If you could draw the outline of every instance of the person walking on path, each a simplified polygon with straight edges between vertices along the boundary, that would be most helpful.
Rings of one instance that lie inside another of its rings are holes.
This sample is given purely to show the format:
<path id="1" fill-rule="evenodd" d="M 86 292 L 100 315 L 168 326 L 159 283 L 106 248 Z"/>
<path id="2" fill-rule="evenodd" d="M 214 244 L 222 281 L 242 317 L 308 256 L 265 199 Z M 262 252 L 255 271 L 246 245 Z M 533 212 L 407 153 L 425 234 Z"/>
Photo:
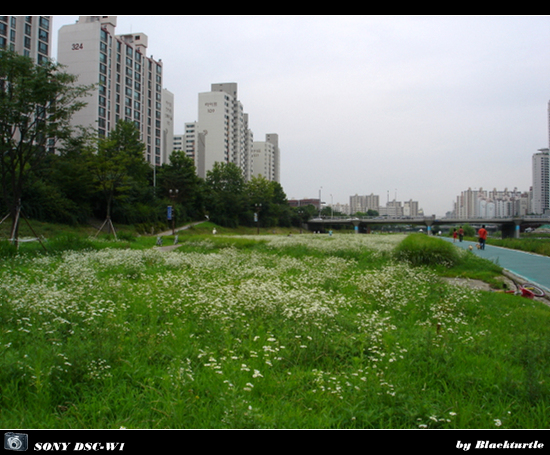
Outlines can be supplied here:
<path id="1" fill-rule="evenodd" d="M 461 225 L 458 232 L 459 240 L 461 243 L 463 240 L 464 235 L 464 231 Z"/>
<path id="2" fill-rule="evenodd" d="M 453 243 L 455 243 L 457 238 L 457 231 L 455 227 L 453 230 Z"/>
<path id="3" fill-rule="evenodd" d="M 487 230 L 485 229 L 485 225 L 481 225 L 483 226 L 478 230 L 478 235 L 480 247 L 480 249 L 484 250 L 487 237 Z"/>

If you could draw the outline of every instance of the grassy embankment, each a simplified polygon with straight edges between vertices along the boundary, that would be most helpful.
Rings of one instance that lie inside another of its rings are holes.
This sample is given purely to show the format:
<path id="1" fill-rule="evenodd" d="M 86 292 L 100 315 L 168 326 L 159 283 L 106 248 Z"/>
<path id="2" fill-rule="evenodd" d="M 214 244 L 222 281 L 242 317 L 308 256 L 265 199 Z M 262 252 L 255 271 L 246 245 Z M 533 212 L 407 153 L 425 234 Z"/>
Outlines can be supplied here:
<path id="1" fill-rule="evenodd" d="M 180 233 L 181 246 L 171 253 L 153 249 L 155 238 L 136 237 L 115 244 L 104 241 L 77 250 L 58 248 L 47 254 L 34 250 L 0 259 L 0 424 L 5 428 L 542 428 L 550 424 L 550 310 L 546 305 L 513 295 L 480 292 L 444 283 L 440 274 L 492 278 L 500 274 L 499 268 L 440 240 L 417 235 L 285 235 L 240 236 L 212 235 L 210 224 Z"/>

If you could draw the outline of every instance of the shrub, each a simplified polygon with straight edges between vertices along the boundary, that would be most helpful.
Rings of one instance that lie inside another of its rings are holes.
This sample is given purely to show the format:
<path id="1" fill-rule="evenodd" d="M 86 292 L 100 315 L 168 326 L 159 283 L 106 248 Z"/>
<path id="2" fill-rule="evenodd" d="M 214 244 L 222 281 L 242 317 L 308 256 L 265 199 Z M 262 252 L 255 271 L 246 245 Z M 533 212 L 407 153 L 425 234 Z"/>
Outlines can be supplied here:
<path id="1" fill-rule="evenodd" d="M 93 242 L 87 237 L 75 234 L 64 234 L 55 237 L 47 242 L 47 248 L 48 252 L 62 252 L 68 250 L 73 250 L 80 251 L 94 248 L 93 247 Z"/>
<path id="2" fill-rule="evenodd" d="M 406 237 L 396 248 L 394 252 L 395 258 L 401 261 L 406 261 L 413 265 L 424 265 L 428 266 L 443 265 L 447 267 L 451 267 L 457 265 L 460 261 L 460 253 L 452 244 L 440 239 L 422 234 L 413 234 Z"/>

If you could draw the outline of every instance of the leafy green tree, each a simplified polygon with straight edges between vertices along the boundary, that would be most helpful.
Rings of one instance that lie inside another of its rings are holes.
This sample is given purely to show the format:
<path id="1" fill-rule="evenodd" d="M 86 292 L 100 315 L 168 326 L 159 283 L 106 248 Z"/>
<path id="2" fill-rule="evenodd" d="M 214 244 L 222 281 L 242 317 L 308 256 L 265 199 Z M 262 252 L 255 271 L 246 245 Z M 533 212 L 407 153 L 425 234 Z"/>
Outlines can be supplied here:
<path id="1" fill-rule="evenodd" d="M 245 192 L 245 181 L 241 170 L 234 163 L 224 163 L 216 162 L 211 170 L 207 172 L 205 181 L 206 197 L 205 203 L 207 211 L 211 220 L 216 223 L 228 227 L 237 227 L 242 219 L 247 207 Z"/>
<path id="2" fill-rule="evenodd" d="M 91 87 L 75 85 L 77 77 L 63 72 L 60 65 L 50 62 L 37 65 L 29 58 L 7 50 L 0 50 L 0 172 L 2 199 L 12 218 L 12 237 L 18 238 L 18 225 L 17 218 L 23 193 L 31 175 L 40 169 L 53 146 L 60 140 L 69 138 L 71 134 L 70 120 L 73 114 L 86 104 L 81 100 L 89 91 Z"/>
<path id="3" fill-rule="evenodd" d="M 170 163 L 162 165 L 157 173 L 158 191 L 160 196 L 166 199 L 169 199 L 178 205 L 178 210 L 183 212 L 179 216 L 185 219 L 197 219 L 202 216 L 203 194 L 203 181 L 197 176 L 194 161 L 190 158 L 182 151 L 174 151 L 170 156 Z"/>
<path id="4" fill-rule="evenodd" d="M 140 140 L 138 130 L 132 122 L 120 120 L 114 130 L 106 137 L 98 139 L 97 152 L 89 155 L 88 164 L 90 172 L 93 177 L 96 186 L 103 196 L 105 207 L 104 211 L 106 219 L 110 219 L 115 200 L 125 200 L 133 186 L 147 185 L 148 166 L 144 158 L 143 153 L 145 146 Z"/>
<path id="5" fill-rule="evenodd" d="M 268 180 L 260 174 L 251 178 L 246 184 L 246 192 L 248 200 L 248 215 L 252 209 L 253 212 L 259 211 L 260 225 L 264 227 L 278 226 L 290 226 L 291 222 L 290 209 L 286 195 L 283 190 L 282 186 L 277 182 Z M 250 214 L 248 218 L 250 221 Z"/>
<path id="6" fill-rule="evenodd" d="M 49 208 L 46 220 L 69 223 L 73 224 L 86 221 L 92 214 L 93 199 L 95 192 L 94 181 L 88 167 L 89 158 L 93 152 L 90 144 L 95 142 L 95 137 L 89 129 L 77 128 L 71 137 L 64 141 L 57 154 L 51 154 L 47 159 L 46 168 L 40 176 L 48 191 L 55 196 L 53 207 Z M 37 206 L 48 208 L 47 204 L 32 197 L 30 201 L 32 207 Z"/>
<path id="7" fill-rule="evenodd" d="M 298 227 L 302 224 L 305 223 L 310 219 L 316 217 L 318 214 L 318 209 L 314 205 L 310 204 L 306 206 L 293 207 L 291 211 L 291 217 L 292 225 Z"/>

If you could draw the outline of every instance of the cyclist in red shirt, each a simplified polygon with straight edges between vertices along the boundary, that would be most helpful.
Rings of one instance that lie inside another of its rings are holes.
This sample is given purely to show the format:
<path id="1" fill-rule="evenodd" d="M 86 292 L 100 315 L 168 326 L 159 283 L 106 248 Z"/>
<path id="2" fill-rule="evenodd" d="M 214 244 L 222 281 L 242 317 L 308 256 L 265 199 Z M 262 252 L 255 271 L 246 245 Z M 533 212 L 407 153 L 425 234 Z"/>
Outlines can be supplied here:
<path id="1" fill-rule="evenodd" d="M 483 226 L 478 230 L 478 235 L 480 247 L 480 249 L 484 250 L 485 248 L 485 244 L 487 237 L 487 230 L 485 229 L 485 225 L 481 225 Z"/>

